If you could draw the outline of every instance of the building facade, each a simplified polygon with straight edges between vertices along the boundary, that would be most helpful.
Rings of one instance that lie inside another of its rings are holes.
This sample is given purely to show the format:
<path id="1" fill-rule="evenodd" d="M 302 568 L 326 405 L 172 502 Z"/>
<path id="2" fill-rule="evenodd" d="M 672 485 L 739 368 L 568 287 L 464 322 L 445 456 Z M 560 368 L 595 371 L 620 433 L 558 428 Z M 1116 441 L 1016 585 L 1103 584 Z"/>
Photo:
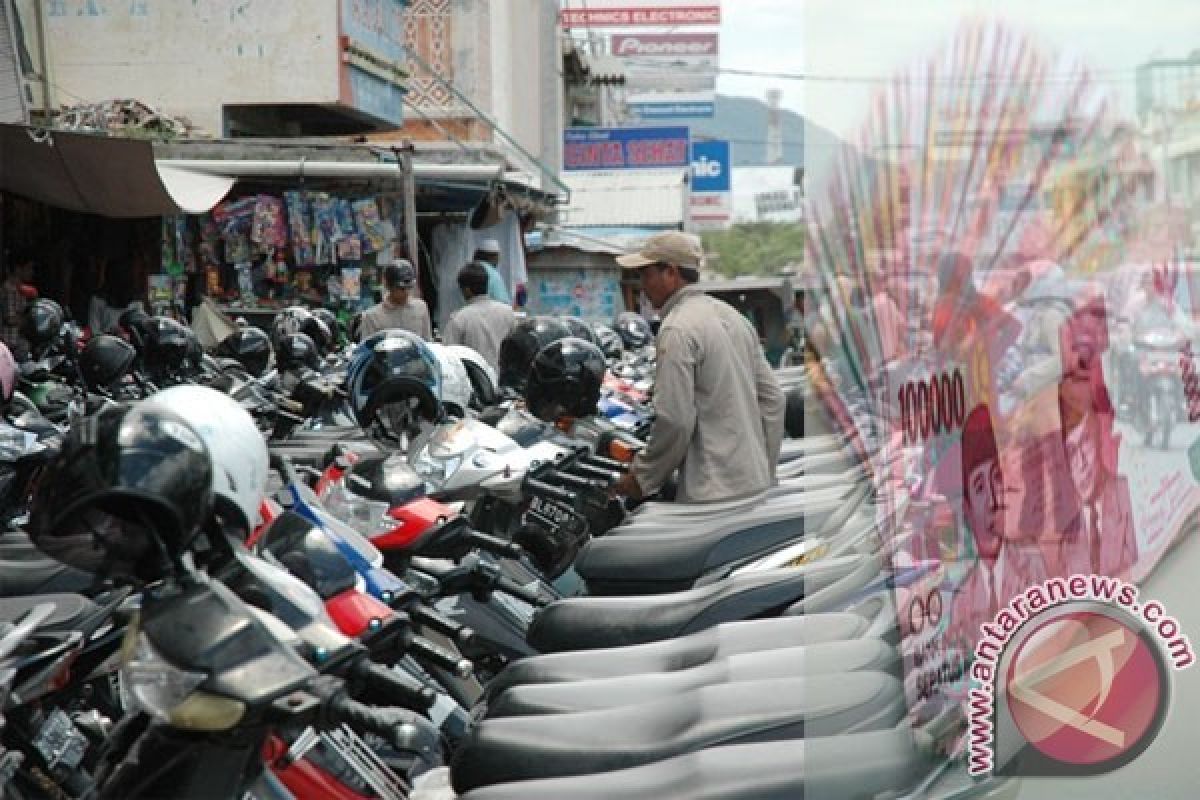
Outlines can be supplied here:
<path id="1" fill-rule="evenodd" d="M 395 127 L 403 122 L 405 0 L 238 0 L 211 0 L 201 3 L 113 2 L 109 0 L 15 0 L 38 81 L 34 109 L 43 112 L 131 97 L 171 115 L 186 117 L 200 133 L 211 136 L 292 136 L 352 133 Z"/>
<path id="2" fill-rule="evenodd" d="M 17 44 L 31 55 L 25 82 L 35 115 L 131 97 L 170 116 L 187 118 L 197 134 L 216 137 L 293 137 L 396 132 L 399 138 L 495 144 L 530 176 L 549 182 L 543 172 L 556 173 L 561 164 L 562 54 L 555 0 L 506 0 L 503 4 L 481 0 L 206 0 L 197 3 L 135 0 L 13 0 L 22 36 Z"/>

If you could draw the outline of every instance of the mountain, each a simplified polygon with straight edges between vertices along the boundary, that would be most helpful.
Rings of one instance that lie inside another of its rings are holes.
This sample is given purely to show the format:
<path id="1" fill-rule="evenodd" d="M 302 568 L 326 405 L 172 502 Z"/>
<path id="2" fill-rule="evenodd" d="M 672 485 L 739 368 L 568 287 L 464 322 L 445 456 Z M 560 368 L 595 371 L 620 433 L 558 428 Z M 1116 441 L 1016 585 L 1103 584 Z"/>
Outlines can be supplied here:
<path id="1" fill-rule="evenodd" d="M 709 138 L 730 140 L 733 167 L 766 166 L 768 105 L 757 98 L 717 94 L 714 118 L 690 121 L 692 139 Z M 821 192 L 842 156 L 854 157 L 853 148 L 830 131 L 807 120 L 800 114 L 785 109 L 780 111 L 783 129 L 783 166 L 803 166 L 805 175 L 804 182 L 806 192 Z M 869 169 L 873 164 L 872 159 L 859 159 L 860 168 Z"/>
<path id="2" fill-rule="evenodd" d="M 689 121 L 693 138 L 726 139 L 730 141 L 733 166 L 766 166 L 768 107 L 764 101 L 756 98 L 717 94 L 715 106 L 715 116 L 711 119 Z M 806 146 L 810 154 L 826 151 L 841 144 L 837 137 L 827 130 L 808 121 L 800 114 L 785 109 L 780 111 L 783 130 L 783 165 L 804 166 Z"/>

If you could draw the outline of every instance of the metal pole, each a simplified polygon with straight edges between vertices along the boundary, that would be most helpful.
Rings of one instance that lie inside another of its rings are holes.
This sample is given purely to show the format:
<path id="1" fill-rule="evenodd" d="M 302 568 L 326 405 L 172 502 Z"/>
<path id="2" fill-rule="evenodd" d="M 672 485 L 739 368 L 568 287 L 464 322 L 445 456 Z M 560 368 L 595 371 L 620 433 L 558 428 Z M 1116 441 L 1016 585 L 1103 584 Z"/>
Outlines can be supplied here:
<path id="1" fill-rule="evenodd" d="M 416 193 L 415 182 L 411 152 L 396 153 L 400 160 L 404 210 L 405 237 L 408 243 L 409 258 L 415 269 L 419 270 L 419 246 L 415 197 Z"/>
<path id="2" fill-rule="evenodd" d="M 55 105 L 53 90 L 52 69 L 48 51 L 45 29 L 45 10 L 43 0 L 38 0 L 35 4 L 35 13 L 36 33 L 41 64 L 41 74 L 43 86 L 43 113 L 47 121 L 51 119 Z"/>

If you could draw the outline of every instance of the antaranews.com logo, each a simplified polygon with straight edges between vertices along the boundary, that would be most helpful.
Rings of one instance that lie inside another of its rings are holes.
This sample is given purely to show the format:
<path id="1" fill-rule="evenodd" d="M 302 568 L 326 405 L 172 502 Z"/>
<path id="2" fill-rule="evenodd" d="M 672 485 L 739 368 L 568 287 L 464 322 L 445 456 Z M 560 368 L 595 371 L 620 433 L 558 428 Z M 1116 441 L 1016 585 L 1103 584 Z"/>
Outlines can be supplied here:
<path id="1" fill-rule="evenodd" d="M 968 694 L 968 770 L 970 774 L 1079 776 L 1106 773 L 1129 763 L 1149 746 L 1162 726 L 1169 702 L 1169 671 L 1189 668 L 1195 659 L 1189 639 L 1158 601 L 1139 602 L 1137 587 L 1110 576 L 1074 575 L 1033 585 L 999 611 L 992 622 L 982 625 L 971 670 L 972 685 Z"/>

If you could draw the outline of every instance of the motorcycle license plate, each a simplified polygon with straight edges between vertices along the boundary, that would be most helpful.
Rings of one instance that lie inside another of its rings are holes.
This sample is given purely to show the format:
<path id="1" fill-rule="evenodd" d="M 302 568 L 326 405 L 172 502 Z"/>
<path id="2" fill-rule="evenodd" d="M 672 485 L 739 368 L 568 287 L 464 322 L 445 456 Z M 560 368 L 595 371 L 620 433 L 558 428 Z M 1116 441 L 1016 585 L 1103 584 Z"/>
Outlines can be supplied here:
<path id="1" fill-rule="evenodd" d="M 551 501 L 547 501 L 535 495 L 531 499 L 529 509 L 530 511 L 541 515 L 547 519 L 551 520 L 556 526 L 564 526 L 569 524 L 573 518 L 573 513 L 565 509 L 561 506 Z"/>
<path id="2" fill-rule="evenodd" d="M 70 717 L 62 710 L 56 709 L 48 717 L 33 741 L 33 745 L 51 769 L 61 764 L 71 769 L 77 768 L 82 761 L 86 751 L 88 740 L 76 727 Z"/>

